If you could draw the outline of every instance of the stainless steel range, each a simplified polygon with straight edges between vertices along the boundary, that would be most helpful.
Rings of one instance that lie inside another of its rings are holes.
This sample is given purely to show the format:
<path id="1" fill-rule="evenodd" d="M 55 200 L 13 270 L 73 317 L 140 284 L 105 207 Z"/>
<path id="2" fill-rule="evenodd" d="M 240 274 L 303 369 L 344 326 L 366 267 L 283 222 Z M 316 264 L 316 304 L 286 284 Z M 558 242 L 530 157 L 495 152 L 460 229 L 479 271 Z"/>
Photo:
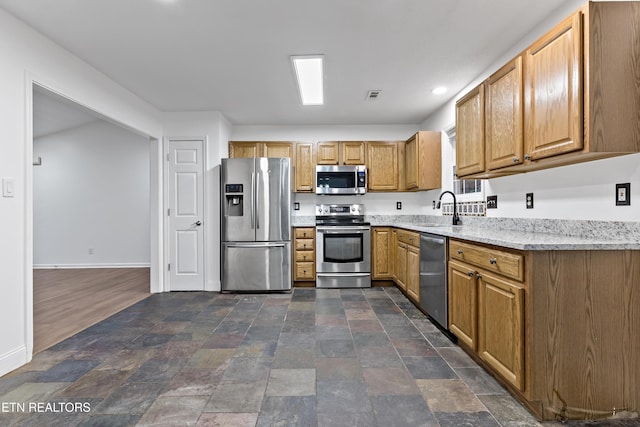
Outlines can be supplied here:
<path id="1" fill-rule="evenodd" d="M 360 204 L 335 204 L 331 205 L 316 205 L 316 288 L 360 288 L 371 287 L 370 248 L 370 224 L 364 221 L 364 206 Z"/>

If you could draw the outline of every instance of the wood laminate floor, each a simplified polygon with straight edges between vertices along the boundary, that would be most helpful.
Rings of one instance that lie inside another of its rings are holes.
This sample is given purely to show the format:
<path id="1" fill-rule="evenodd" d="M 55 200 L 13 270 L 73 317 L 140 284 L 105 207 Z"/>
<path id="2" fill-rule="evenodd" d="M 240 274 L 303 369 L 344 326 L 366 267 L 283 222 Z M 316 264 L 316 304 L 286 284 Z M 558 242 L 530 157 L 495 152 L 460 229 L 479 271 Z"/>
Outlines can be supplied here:
<path id="1" fill-rule="evenodd" d="M 118 269 L 34 269 L 34 353 L 38 353 L 132 305 L 149 296 L 150 280 L 150 268 L 122 268 Z"/>

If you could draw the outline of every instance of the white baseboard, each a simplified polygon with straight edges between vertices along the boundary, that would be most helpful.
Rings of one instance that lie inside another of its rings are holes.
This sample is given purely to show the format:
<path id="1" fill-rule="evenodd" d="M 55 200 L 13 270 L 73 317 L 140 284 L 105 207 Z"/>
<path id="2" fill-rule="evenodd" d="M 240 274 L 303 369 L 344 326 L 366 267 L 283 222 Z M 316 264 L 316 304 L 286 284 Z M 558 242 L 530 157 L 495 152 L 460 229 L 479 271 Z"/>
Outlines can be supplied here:
<path id="1" fill-rule="evenodd" d="M 205 291 L 218 291 L 218 293 L 221 289 L 221 281 L 219 280 L 209 280 L 205 285 Z"/>
<path id="2" fill-rule="evenodd" d="M 94 269 L 113 268 L 150 268 L 150 263 L 119 263 L 115 264 L 111 263 L 105 263 L 103 264 L 34 264 L 33 267 L 35 269 L 89 269 L 96 268 Z"/>
<path id="3" fill-rule="evenodd" d="M 27 354 L 26 347 L 24 345 L 19 347 L 4 354 L 0 355 L 0 377 L 22 366 L 30 361 L 30 356 L 29 358 Z"/>

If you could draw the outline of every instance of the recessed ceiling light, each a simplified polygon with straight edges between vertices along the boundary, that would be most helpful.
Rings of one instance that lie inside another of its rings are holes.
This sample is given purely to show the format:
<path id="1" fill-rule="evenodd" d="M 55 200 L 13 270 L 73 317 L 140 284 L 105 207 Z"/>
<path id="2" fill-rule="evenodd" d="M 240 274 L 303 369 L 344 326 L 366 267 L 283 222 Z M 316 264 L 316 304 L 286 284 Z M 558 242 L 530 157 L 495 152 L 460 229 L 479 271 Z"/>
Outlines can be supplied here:
<path id="1" fill-rule="evenodd" d="M 443 94 L 447 92 L 447 88 L 442 86 L 440 86 L 433 89 L 432 88 L 432 93 L 438 95 Z"/>
<path id="2" fill-rule="evenodd" d="M 323 92 L 323 55 L 306 55 L 302 56 L 291 56 L 291 60 L 296 78 L 301 99 L 303 105 L 323 105 L 324 101 Z"/>

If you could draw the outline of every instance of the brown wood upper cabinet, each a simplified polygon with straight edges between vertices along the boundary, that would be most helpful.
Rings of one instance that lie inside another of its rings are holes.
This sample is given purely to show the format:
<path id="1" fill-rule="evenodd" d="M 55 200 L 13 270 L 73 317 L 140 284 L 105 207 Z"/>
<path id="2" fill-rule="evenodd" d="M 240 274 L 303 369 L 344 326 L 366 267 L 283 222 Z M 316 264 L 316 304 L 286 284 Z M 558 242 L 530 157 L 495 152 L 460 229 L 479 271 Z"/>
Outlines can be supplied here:
<path id="1" fill-rule="evenodd" d="M 324 141 L 317 143 L 317 164 L 322 165 L 365 165 L 365 142 L 361 141 Z"/>
<path id="2" fill-rule="evenodd" d="M 495 73 L 486 81 L 485 88 L 486 103 L 485 112 L 485 140 L 486 164 L 488 171 L 523 163 L 523 81 L 522 56 L 518 56 Z"/>
<path id="3" fill-rule="evenodd" d="M 525 123 L 526 129 L 525 142 L 527 159 L 534 160 L 581 149 L 583 148 L 582 116 L 582 104 L 581 100 L 583 84 L 582 65 L 582 13 L 578 12 L 563 21 L 532 45 L 525 53 L 526 72 L 525 77 Z"/>
<path id="4" fill-rule="evenodd" d="M 270 142 L 250 141 L 229 141 L 229 158 L 275 157 L 283 157 L 294 158 L 293 144 L 292 142 L 274 141 Z"/>
<path id="5" fill-rule="evenodd" d="M 441 187 L 442 165 L 441 158 L 441 133 L 436 131 L 420 131 L 414 135 L 406 142 L 404 168 L 406 188 L 416 190 L 429 190 Z"/>
<path id="6" fill-rule="evenodd" d="M 315 192 L 315 176 L 316 152 L 314 143 L 304 143 L 298 142 L 295 147 L 296 158 L 295 167 L 295 192 Z"/>
<path id="7" fill-rule="evenodd" d="M 457 176 L 472 178 L 487 178 L 560 166 L 640 151 L 640 87 L 637 76 L 637 66 L 640 56 L 636 38 L 631 36 L 640 25 L 640 2 L 622 1 L 618 2 L 590 2 L 561 22 L 486 81 L 458 101 L 456 108 L 457 142 L 456 153 Z M 481 122 L 486 125 L 486 134 L 481 126 Z M 522 93 L 517 89 L 522 84 Z"/>
<path id="8" fill-rule="evenodd" d="M 398 169 L 399 143 L 395 142 L 376 141 L 366 143 L 367 160 L 366 163 L 368 170 L 368 174 L 367 178 L 369 191 L 390 191 L 399 189 L 399 174 Z"/>
<path id="9" fill-rule="evenodd" d="M 484 85 L 479 85 L 467 94 L 456 103 L 456 175 L 460 177 L 476 173 L 483 172 L 485 168 L 484 133 Z"/>

